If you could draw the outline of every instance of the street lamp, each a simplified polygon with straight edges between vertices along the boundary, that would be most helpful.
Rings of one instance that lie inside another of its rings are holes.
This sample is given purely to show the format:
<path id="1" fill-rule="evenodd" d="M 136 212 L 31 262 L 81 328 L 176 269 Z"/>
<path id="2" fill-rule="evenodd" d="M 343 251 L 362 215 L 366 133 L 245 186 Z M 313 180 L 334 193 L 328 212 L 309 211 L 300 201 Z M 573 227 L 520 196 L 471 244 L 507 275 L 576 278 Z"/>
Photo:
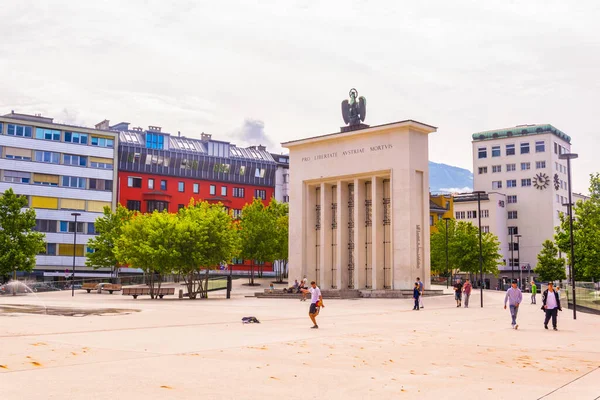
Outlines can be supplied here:
<path id="1" fill-rule="evenodd" d="M 74 283 L 76 263 L 76 244 L 77 224 L 77 217 L 81 215 L 82 214 L 78 213 L 75 212 L 70 214 L 74 217 L 74 232 L 73 253 L 73 264 L 72 285 L 72 298 L 74 295 L 74 289 L 75 283 Z"/>
<path id="2" fill-rule="evenodd" d="M 510 232 L 510 243 L 511 257 L 510 261 L 511 269 L 511 283 L 513 279 L 514 281 L 514 242 L 513 238 L 514 232 L 514 228 L 513 226 Z"/>
<path id="3" fill-rule="evenodd" d="M 479 254 L 480 276 L 480 302 L 482 309 L 483 307 L 483 267 L 482 244 L 481 220 L 481 195 L 487 193 L 484 191 L 475 191 L 472 193 L 477 195 L 478 207 L 478 216 L 479 238 Z"/>
<path id="4" fill-rule="evenodd" d="M 448 217 L 446 217 L 442 219 L 446 220 L 445 221 L 445 232 L 446 246 L 445 250 L 446 254 L 446 266 L 447 284 L 447 288 L 449 288 L 449 279 L 450 281 L 451 277 L 449 274 L 449 266 L 448 245 L 448 221 L 452 219 Z"/>
<path id="5" fill-rule="evenodd" d="M 517 254 L 517 258 L 519 261 L 519 263 L 517 265 L 519 269 L 519 286 L 522 290 L 523 283 L 522 285 L 522 272 L 520 256 L 520 237 L 522 237 L 521 233 L 514 236 L 517 238 L 517 249 L 518 253 Z"/>
<path id="6" fill-rule="evenodd" d="M 575 159 L 578 158 L 578 155 L 574 153 L 564 153 L 559 155 L 559 159 L 563 160 L 567 160 L 568 188 L 569 215 L 570 237 L 570 244 L 571 256 L 570 269 L 572 289 L 573 303 L 573 318 L 576 319 L 576 304 L 575 281 L 575 264 L 574 251 L 573 228 L 573 217 L 572 208 L 573 204 L 572 199 L 571 172 L 571 159 Z"/>

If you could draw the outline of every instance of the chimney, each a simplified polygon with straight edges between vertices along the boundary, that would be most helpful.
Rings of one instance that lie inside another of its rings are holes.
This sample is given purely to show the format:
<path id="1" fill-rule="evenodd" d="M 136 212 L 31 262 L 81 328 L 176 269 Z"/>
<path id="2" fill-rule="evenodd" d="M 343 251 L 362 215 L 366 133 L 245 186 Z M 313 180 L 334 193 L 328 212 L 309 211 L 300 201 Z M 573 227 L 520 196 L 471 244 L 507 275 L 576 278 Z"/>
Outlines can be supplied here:
<path id="1" fill-rule="evenodd" d="M 210 141 L 212 136 L 211 134 L 207 134 L 203 132 L 201 134 L 201 140 L 204 141 Z"/>
<path id="2" fill-rule="evenodd" d="M 108 130 L 110 129 L 109 124 L 109 120 L 106 120 L 106 119 L 102 121 L 101 122 L 96 124 L 95 127 L 96 129 L 101 130 Z"/>
<path id="3" fill-rule="evenodd" d="M 178 137 L 181 137 L 181 133 L 182 132 L 178 131 Z"/>
<path id="4" fill-rule="evenodd" d="M 260 145 L 258 146 L 258 150 L 262 151 L 266 151 L 266 146 Z"/>
<path id="5" fill-rule="evenodd" d="M 149 126 L 148 130 L 154 132 L 161 132 L 161 127 L 157 126 Z"/>

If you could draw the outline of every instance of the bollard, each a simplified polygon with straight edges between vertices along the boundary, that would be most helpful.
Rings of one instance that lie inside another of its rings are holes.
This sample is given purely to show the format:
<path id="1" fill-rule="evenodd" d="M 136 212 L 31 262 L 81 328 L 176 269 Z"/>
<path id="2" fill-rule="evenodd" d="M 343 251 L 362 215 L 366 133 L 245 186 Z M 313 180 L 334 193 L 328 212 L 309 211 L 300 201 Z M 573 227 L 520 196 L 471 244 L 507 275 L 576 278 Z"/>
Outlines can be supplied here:
<path id="1" fill-rule="evenodd" d="M 181 289 L 179 289 L 179 299 L 183 299 L 183 290 Z"/>
<path id="2" fill-rule="evenodd" d="M 227 291 L 226 298 L 229 299 L 230 299 L 231 295 L 232 285 L 232 278 L 230 274 L 228 277 L 227 275 Z"/>

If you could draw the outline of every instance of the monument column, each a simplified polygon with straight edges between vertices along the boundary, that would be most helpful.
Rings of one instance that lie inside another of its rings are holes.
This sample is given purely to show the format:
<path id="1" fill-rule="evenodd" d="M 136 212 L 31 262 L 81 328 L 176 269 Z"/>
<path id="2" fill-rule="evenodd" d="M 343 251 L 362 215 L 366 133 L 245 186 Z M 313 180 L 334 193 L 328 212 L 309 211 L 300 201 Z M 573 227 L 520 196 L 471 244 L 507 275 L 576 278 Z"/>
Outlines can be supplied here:
<path id="1" fill-rule="evenodd" d="M 365 241 L 366 236 L 365 216 L 366 218 L 365 207 L 365 202 L 366 198 L 365 189 L 365 180 L 358 179 L 354 179 L 354 289 L 362 289 L 366 288 Z"/>
<path id="2" fill-rule="evenodd" d="M 383 179 L 380 177 L 373 176 L 371 182 L 372 216 L 371 242 L 373 250 L 371 256 L 372 276 L 371 287 L 376 290 L 384 289 L 384 265 L 383 261 L 384 249 L 384 214 L 383 191 Z"/>
<path id="3" fill-rule="evenodd" d="M 337 244 L 336 248 L 337 254 L 337 288 L 342 290 L 347 289 L 349 284 L 348 265 L 349 261 L 348 252 L 349 237 L 348 234 L 349 230 L 348 225 L 349 221 L 348 204 L 349 197 L 348 182 L 339 180 L 336 185 L 337 189 Z"/>
<path id="4" fill-rule="evenodd" d="M 322 183 L 320 187 L 321 203 L 321 218 L 320 241 L 320 255 L 319 253 L 321 270 L 320 283 L 320 288 L 325 289 L 330 289 L 336 284 L 333 282 L 332 257 L 332 229 L 331 225 L 332 217 L 332 210 L 331 206 L 332 200 L 332 186 L 324 183 Z"/>
<path id="5" fill-rule="evenodd" d="M 304 260 L 302 268 L 303 274 L 302 279 L 305 274 L 309 282 L 312 280 L 318 281 L 316 274 L 317 248 L 317 234 L 319 233 L 316 228 L 317 224 L 317 194 L 318 196 L 317 186 L 313 185 L 307 185 L 307 194 L 305 216 L 306 215 L 304 229 L 306 233 L 306 246 L 304 250 Z"/>

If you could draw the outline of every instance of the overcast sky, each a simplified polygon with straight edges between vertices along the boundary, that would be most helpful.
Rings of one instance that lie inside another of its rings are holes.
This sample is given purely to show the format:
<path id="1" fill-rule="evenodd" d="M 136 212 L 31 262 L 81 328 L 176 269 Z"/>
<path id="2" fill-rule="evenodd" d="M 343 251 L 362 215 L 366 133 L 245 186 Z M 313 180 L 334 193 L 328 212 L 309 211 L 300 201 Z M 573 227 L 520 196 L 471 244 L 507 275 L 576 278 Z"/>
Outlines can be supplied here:
<path id="1" fill-rule="evenodd" d="M 158 125 L 167 131 L 197 138 L 202 131 L 241 145 L 257 140 L 280 152 L 279 142 L 340 130 L 340 104 L 352 86 L 368 99 L 367 123 L 374 125 L 411 118 L 440 128 L 430 136 L 430 160 L 472 169 L 471 133 L 521 124 L 550 123 L 572 137 L 573 150 L 581 157 L 574 162 L 574 190 L 587 192 L 590 173 L 600 171 L 598 115 L 600 102 L 600 3 L 596 0 L 558 1 L 546 0 L 504 1 L 367 1 L 308 0 L 261 1 L 259 6 L 248 1 L 152 0 L 4 0 L 0 9 L 0 112 L 42 113 L 63 122 L 92 125 L 106 118 L 115 123 L 126 120 L 136 126 Z"/>

